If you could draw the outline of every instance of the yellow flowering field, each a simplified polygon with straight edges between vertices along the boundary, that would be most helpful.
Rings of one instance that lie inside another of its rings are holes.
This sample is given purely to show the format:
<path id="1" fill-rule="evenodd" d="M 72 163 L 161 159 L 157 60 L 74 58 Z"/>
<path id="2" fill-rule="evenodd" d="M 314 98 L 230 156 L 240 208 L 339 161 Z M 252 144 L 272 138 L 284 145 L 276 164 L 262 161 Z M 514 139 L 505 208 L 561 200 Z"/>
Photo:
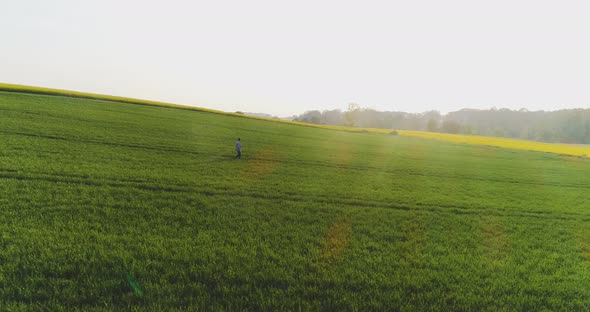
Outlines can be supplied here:
<path id="1" fill-rule="evenodd" d="M 490 137 L 467 135 L 459 135 L 442 133 L 438 133 L 415 131 L 399 131 L 400 135 L 404 136 L 448 141 L 458 143 L 493 146 L 498 147 L 524 150 L 546 152 L 565 155 L 578 156 L 582 156 L 587 157 L 590 153 L 590 146 L 562 144 L 555 144 L 538 142 L 514 139 L 494 137 Z"/>

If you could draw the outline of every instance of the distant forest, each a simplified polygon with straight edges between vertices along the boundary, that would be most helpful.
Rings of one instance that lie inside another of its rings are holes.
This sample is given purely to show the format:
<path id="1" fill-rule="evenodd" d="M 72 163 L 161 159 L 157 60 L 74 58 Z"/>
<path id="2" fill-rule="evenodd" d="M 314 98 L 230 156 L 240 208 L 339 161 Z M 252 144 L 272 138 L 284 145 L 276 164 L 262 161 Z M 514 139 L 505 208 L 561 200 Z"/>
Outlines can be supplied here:
<path id="1" fill-rule="evenodd" d="M 443 115 L 436 111 L 420 113 L 390 112 L 382 112 L 367 108 L 363 108 L 355 104 L 350 104 L 347 111 L 335 110 L 328 110 L 322 111 L 316 110 L 308 111 L 294 118 L 297 121 L 317 124 L 338 125 L 366 128 L 375 128 L 413 130 L 459 134 L 491 136 L 522 139 L 554 143 L 590 144 L 590 109 L 570 109 L 555 111 L 529 111 L 525 109 L 516 110 L 491 108 L 487 110 L 469 109 L 464 109 Z"/>

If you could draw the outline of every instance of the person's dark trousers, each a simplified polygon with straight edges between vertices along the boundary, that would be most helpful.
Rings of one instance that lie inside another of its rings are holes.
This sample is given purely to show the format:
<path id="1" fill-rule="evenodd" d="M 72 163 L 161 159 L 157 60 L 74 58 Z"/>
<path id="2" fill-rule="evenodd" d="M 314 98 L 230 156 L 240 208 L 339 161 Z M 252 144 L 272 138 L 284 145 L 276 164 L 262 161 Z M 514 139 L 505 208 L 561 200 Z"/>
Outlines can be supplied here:
<path id="1" fill-rule="evenodd" d="M 234 157 L 240 159 L 241 157 L 241 151 L 238 151 L 236 157 Z"/>

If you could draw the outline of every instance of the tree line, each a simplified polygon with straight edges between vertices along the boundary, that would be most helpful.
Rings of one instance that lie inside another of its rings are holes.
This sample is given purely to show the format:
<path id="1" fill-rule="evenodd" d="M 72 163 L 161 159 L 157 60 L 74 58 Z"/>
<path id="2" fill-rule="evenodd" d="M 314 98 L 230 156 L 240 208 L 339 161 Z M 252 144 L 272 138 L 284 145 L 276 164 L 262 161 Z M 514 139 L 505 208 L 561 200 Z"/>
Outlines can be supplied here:
<path id="1" fill-rule="evenodd" d="M 458 134 L 492 136 L 530 140 L 554 143 L 590 144 L 590 109 L 567 109 L 555 111 L 529 111 L 525 109 L 515 110 L 494 108 L 485 110 L 473 109 L 464 109 L 444 115 L 437 111 L 430 111 L 422 113 L 412 113 L 389 111 L 379 111 L 368 108 L 363 108 L 356 104 L 350 104 L 347 110 L 343 111 L 338 109 L 321 111 L 317 110 L 308 111 L 294 118 L 295 121 L 318 124 L 333 125 L 356 127 L 427 131 Z"/>

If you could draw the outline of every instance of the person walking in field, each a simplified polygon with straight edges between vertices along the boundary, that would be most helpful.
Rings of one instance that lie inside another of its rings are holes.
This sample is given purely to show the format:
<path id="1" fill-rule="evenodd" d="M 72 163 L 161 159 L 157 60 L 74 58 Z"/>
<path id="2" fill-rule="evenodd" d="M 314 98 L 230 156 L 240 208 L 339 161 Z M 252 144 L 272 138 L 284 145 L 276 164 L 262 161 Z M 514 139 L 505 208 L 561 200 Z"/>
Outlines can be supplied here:
<path id="1" fill-rule="evenodd" d="M 236 154 L 235 158 L 240 159 L 241 157 L 241 153 L 242 147 L 241 143 L 240 138 L 238 138 L 236 144 L 236 148 L 237 156 Z"/>

